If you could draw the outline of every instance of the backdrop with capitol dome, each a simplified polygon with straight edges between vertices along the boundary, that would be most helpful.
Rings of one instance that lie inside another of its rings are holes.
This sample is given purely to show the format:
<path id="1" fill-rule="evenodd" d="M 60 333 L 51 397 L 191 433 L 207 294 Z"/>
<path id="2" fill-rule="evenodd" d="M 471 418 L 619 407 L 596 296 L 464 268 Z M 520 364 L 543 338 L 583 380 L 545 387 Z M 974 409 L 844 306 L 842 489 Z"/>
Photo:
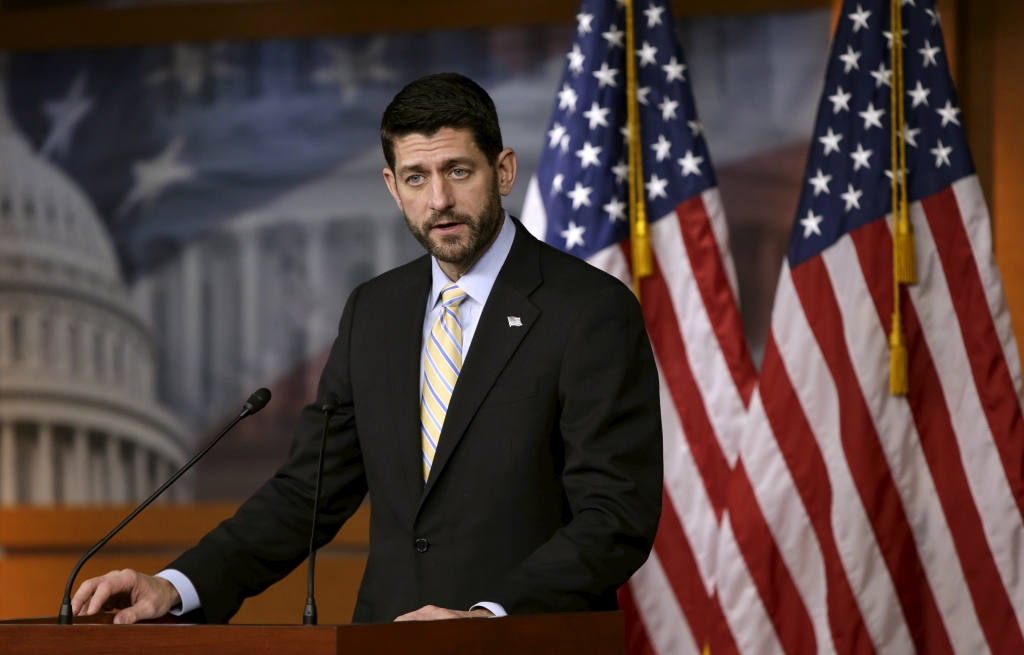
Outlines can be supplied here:
<path id="1" fill-rule="evenodd" d="M 74 190 L 106 245 L 109 269 L 130 297 L 130 310 L 145 331 L 135 351 L 152 360 L 141 381 L 121 380 L 125 390 L 151 386 L 151 393 L 176 424 L 176 460 L 213 434 L 252 390 L 265 384 L 275 398 L 261 417 L 245 423 L 204 460 L 176 494 L 182 499 L 242 500 L 274 471 L 285 455 L 298 409 L 315 396 L 315 385 L 348 293 L 359 283 L 421 254 L 382 182 L 378 117 L 403 83 L 432 71 L 457 70 L 480 82 L 496 100 L 506 144 L 518 151 L 519 182 L 504 206 L 516 216 L 545 142 L 547 123 L 573 29 L 572 24 L 526 28 L 253 42 L 186 43 L 115 49 L 11 54 L 7 66 L 9 140 L 20 142 L 25 165 L 14 161 L 7 171 L 54 170 Z M 828 10 L 752 17 L 698 19 L 679 23 L 715 163 L 721 172 L 726 206 L 737 225 L 733 232 L 751 326 L 766 322 L 779 255 L 784 252 L 791 202 L 765 201 L 755 190 L 786 178 L 795 202 L 828 44 Z M 89 370 L 59 360 L 71 347 L 54 350 L 52 363 L 26 343 L 13 366 L 49 378 L 52 371 L 68 371 L 67 381 L 113 383 L 125 358 L 120 337 L 95 337 L 92 325 L 67 320 L 51 337 L 63 344 L 73 329 L 82 333 L 81 355 Z M 127 447 L 105 459 L 102 478 L 128 479 L 81 501 L 107 503 L 139 498 L 146 484 L 135 484 L 137 466 Z M 21 196 L 5 199 L 10 226 L 47 225 L 48 201 L 40 197 L 38 219 Z M 17 503 L 79 502 L 71 495 L 49 492 L 59 475 L 43 483 L 23 482 Z M 21 315 L 12 307 L 4 323 L 35 335 L 43 314 Z M 0 416 L 9 426 L 23 422 L 0 407 Z M 20 441 L 23 452 L 40 450 L 27 436 Z M 753 328 L 755 353 L 764 338 Z M 13 181 L 1 188 L 23 193 Z"/>

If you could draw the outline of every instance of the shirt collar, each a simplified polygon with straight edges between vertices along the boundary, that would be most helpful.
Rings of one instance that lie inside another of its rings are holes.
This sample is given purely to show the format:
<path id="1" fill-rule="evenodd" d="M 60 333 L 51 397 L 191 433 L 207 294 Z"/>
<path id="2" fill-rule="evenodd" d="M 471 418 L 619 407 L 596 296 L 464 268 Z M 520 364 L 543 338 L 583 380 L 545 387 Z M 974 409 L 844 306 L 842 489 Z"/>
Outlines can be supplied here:
<path id="1" fill-rule="evenodd" d="M 459 279 L 458 285 L 471 298 L 481 305 L 485 304 L 494 283 L 511 249 L 516 229 L 512 220 L 506 212 L 501 230 L 495 240 L 468 272 Z M 428 302 L 428 310 L 432 309 L 439 302 L 442 289 L 452 282 L 439 266 L 436 258 L 431 257 L 432 289 Z"/>

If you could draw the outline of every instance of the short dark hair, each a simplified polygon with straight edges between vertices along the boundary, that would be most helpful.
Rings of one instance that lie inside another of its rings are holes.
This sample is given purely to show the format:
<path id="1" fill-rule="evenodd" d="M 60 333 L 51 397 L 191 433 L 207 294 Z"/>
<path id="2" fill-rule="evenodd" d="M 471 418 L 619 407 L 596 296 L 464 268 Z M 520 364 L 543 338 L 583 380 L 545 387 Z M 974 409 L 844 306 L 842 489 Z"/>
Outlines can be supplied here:
<path id="1" fill-rule="evenodd" d="M 394 140 L 412 134 L 420 134 L 431 137 L 444 127 L 469 129 L 476 144 L 493 167 L 503 147 L 495 104 L 485 90 L 472 80 L 458 73 L 437 73 L 420 78 L 405 86 L 394 98 L 384 112 L 381 123 L 381 140 L 385 158 L 389 167 L 394 171 L 395 167 Z"/>

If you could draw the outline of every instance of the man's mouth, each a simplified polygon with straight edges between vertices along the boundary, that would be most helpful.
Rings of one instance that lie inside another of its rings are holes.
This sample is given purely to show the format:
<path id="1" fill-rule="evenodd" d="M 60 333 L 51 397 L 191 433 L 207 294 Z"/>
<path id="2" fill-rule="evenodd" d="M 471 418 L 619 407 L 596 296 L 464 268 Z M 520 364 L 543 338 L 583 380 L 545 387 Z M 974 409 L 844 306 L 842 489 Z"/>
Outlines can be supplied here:
<path id="1" fill-rule="evenodd" d="M 431 227 L 431 230 L 444 234 L 450 234 L 456 232 L 463 224 L 462 222 L 452 221 L 439 223 Z"/>

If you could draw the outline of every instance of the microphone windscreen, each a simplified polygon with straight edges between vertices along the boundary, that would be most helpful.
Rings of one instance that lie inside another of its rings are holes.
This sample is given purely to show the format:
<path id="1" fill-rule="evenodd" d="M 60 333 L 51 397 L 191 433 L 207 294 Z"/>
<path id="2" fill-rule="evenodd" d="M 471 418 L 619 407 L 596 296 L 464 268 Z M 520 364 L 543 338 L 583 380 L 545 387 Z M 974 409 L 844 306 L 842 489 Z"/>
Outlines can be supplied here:
<path id="1" fill-rule="evenodd" d="M 268 403 L 271 398 L 271 392 L 265 388 L 261 388 L 252 394 L 243 406 L 245 410 L 247 410 L 249 415 L 255 414 L 263 408 Z"/>
<path id="2" fill-rule="evenodd" d="M 325 396 L 322 403 L 322 412 L 325 414 L 334 414 L 340 406 L 340 399 L 334 392 L 328 392 Z"/>

